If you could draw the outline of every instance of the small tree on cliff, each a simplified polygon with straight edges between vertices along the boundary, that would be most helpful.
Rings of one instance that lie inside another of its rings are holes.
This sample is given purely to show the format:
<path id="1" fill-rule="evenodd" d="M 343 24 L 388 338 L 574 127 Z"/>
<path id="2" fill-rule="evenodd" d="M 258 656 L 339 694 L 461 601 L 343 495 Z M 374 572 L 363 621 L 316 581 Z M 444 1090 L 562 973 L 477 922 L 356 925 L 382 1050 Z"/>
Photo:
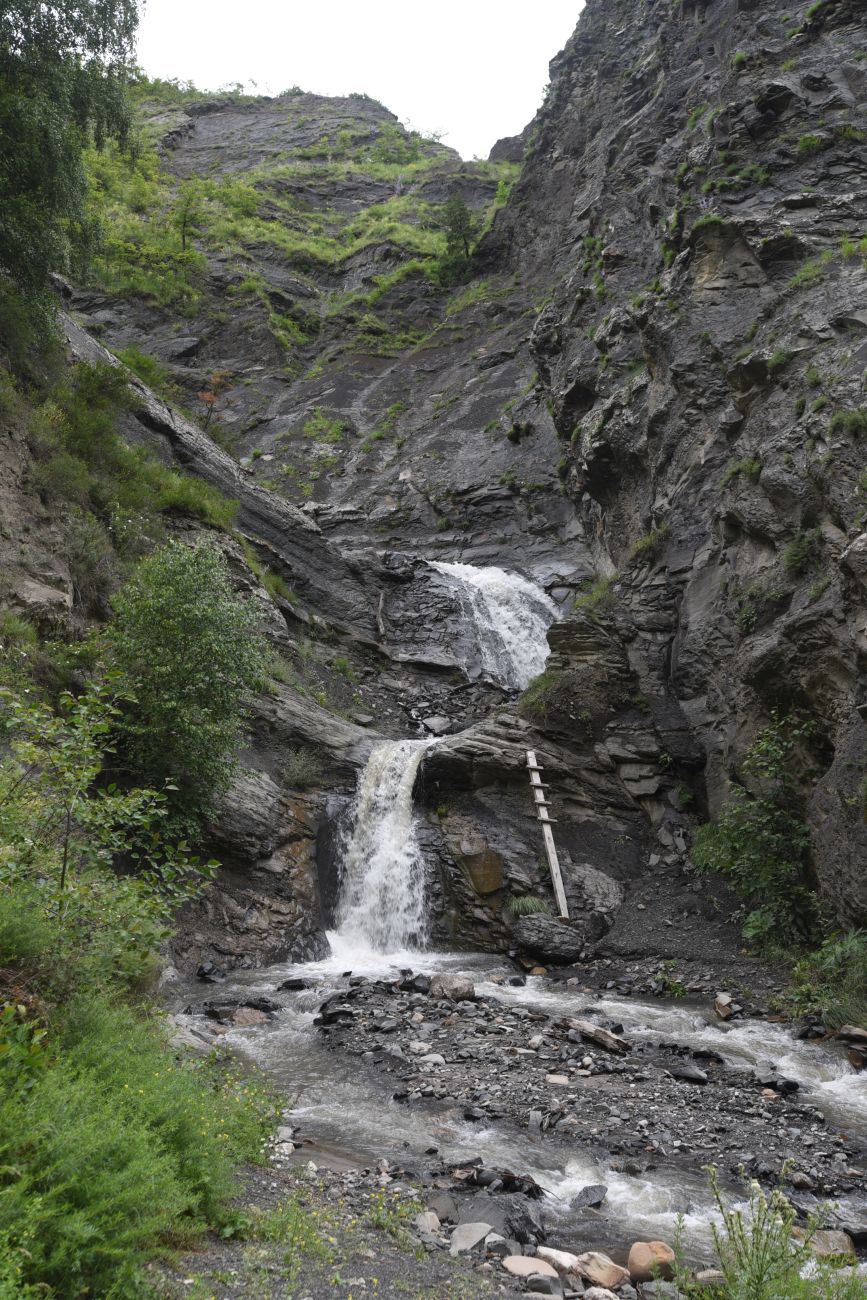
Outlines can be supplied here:
<path id="1" fill-rule="evenodd" d="M 132 772 L 158 787 L 167 782 L 176 787 L 179 810 L 194 820 L 207 814 L 232 778 L 248 692 L 261 681 L 264 670 L 264 643 L 256 628 L 258 613 L 251 602 L 233 594 L 225 558 L 216 546 L 202 541 L 192 547 L 173 540 L 141 562 L 129 582 L 114 600 L 115 617 L 108 634 L 112 659 L 130 703 L 119 724 L 120 750 Z"/>
<path id="2" fill-rule="evenodd" d="M 476 231 L 474 218 L 464 200 L 458 195 L 452 195 L 442 209 L 441 224 L 446 236 L 446 250 L 438 265 L 438 276 L 441 283 L 451 285 L 460 283 L 467 278 L 471 267 L 472 249 Z"/>

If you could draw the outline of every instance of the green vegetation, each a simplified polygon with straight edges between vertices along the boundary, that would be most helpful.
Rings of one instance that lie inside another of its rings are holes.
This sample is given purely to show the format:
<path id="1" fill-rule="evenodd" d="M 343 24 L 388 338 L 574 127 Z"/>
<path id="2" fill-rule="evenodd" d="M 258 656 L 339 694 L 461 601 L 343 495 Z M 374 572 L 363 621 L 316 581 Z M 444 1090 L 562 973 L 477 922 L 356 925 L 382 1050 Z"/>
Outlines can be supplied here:
<path id="1" fill-rule="evenodd" d="M 0 226 L 0 274 L 7 277 L 30 299 L 40 299 L 50 271 L 82 266 L 91 247 L 94 233 L 86 209 L 86 186 L 82 163 L 83 144 L 91 138 L 98 148 L 111 139 L 125 143 L 130 127 L 130 115 L 124 92 L 127 67 L 139 18 L 135 0 L 105 0 L 87 6 L 59 0 L 49 6 L 5 5 L 0 16 L 0 192 L 3 196 L 3 220 Z"/>
<path id="2" fill-rule="evenodd" d="M 712 213 L 708 213 L 699 218 L 694 224 L 692 228 L 693 232 L 695 232 L 714 227 L 720 227 L 725 225 L 725 221 L 721 216 Z"/>
<path id="3" fill-rule="evenodd" d="M 670 533 L 670 526 L 667 521 L 652 528 L 650 532 L 636 541 L 629 550 L 629 562 L 650 562 L 656 560 L 661 552 Z"/>
<path id="4" fill-rule="evenodd" d="M 800 156 L 811 156 L 823 150 L 828 147 L 829 141 L 826 137 L 813 134 L 805 134 L 800 137 L 797 143 L 797 150 Z"/>
<path id="5" fill-rule="evenodd" d="M 215 528 L 229 528 L 238 507 L 200 479 L 185 476 L 150 457 L 143 449 L 129 446 L 116 431 L 119 414 L 130 407 L 132 400 L 123 370 L 110 366 L 79 363 L 50 390 L 30 420 L 29 441 L 35 457 L 37 481 L 45 492 L 93 516 L 110 531 L 120 550 L 135 549 L 134 532 L 142 543 L 159 535 L 158 515 L 178 513 L 192 515 Z"/>
<path id="6" fill-rule="evenodd" d="M 506 910 L 514 917 L 543 914 L 550 915 L 551 911 L 550 905 L 545 901 L 532 895 L 512 895 L 506 903 Z"/>
<path id="7" fill-rule="evenodd" d="M 831 433 L 844 432 L 854 436 L 867 432 L 867 408 L 858 408 L 853 410 L 836 412 L 832 418 L 830 425 Z"/>
<path id="8" fill-rule="evenodd" d="M 782 559 L 783 567 L 787 575 L 791 577 L 799 577 L 803 575 L 816 565 L 819 559 L 823 540 L 821 531 L 817 528 L 798 533 L 797 537 L 784 548 Z"/>
<path id="9" fill-rule="evenodd" d="M 719 871 L 729 878 L 735 890 L 745 901 L 743 910 L 744 934 L 749 938 L 765 942 L 803 941 L 815 936 L 817 921 L 816 901 L 808 883 L 807 863 L 808 839 L 798 800 L 795 766 L 798 747 L 810 734 L 810 727 L 793 718 L 775 719 L 757 735 L 742 764 L 742 772 L 752 787 L 735 786 L 730 800 L 715 822 L 703 825 L 696 834 L 692 857 L 698 869 Z"/>
<path id="10" fill-rule="evenodd" d="M 792 359 L 792 353 L 786 349 L 781 348 L 774 352 L 767 362 L 767 368 L 769 376 L 773 376 L 786 367 Z"/>
<path id="11" fill-rule="evenodd" d="M 114 602 L 115 617 L 107 635 L 112 659 L 128 701 L 118 725 L 123 757 L 132 770 L 153 784 L 172 787 L 179 817 L 193 822 L 211 810 L 215 798 L 228 787 L 235 765 L 234 755 L 242 728 L 245 694 L 264 679 L 265 665 L 254 605 L 232 594 L 225 558 L 215 546 L 202 541 L 191 547 L 174 540 L 144 560 Z"/>
<path id="12" fill-rule="evenodd" d="M 456 194 L 451 196 L 444 206 L 441 219 L 445 235 L 446 247 L 438 262 L 437 277 L 443 285 L 457 285 L 469 277 L 473 247 L 476 236 L 476 224 L 472 214 L 462 198 Z"/>
<path id="13" fill-rule="evenodd" d="M 762 464 L 758 459 L 744 458 L 729 463 L 722 476 L 721 485 L 724 488 L 741 474 L 751 482 L 758 483 L 761 474 Z"/>
<path id="14" fill-rule="evenodd" d="M 179 1063 L 158 1020 L 137 1004 L 134 994 L 153 974 L 175 910 L 212 872 L 165 838 L 166 793 L 144 787 L 119 788 L 101 779 L 119 712 L 112 690 L 96 681 L 77 699 L 64 694 L 54 714 L 28 691 L 3 690 L 4 755 L 0 770 L 0 1294 L 11 1297 L 102 1295 L 132 1300 L 149 1292 L 144 1266 L 153 1255 L 219 1221 L 233 1188 L 232 1165 L 237 1159 L 257 1159 L 274 1110 L 258 1086 L 212 1062 Z M 121 876 L 113 868 L 122 859 L 127 868 Z"/>
<path id="15" fill-rule="evenodd" d="M 324 761 L 319 751 L 309 746 L 288 749 L 281 776 L 284 783 L 290 789 L 302 790 L 315 785 L 320 781 L 324 771 Z"/>
<path id="16" fill-rule="evenodd" d="M 816 258 L 805 263 L 788 282 L 787 288 L 796 289 L 810 287 L 818 282 L 823 276 L 828 266 L 834 259 L 834 250 L 827 249 Z"/>
<path id="17" fill-rule="evenodd" d="M 611 609 L 615 602 L 614 584 L 619 580 L 618 572 L 586 583 L 583 590 L 576 596 L 573 607 L 582 612 L 593 614 Z"/>
<path id="18" fill-rule="evenodd" d="M 800 1014 L 816 1014 L 830 1028 L 835 1029 L 845 1024 L 863 1025 L 867 1020 L 867 932 L 859 930 L 828 936 L 817 950 L 802 958 L 795 966 L 790 1000 L 793 1010 Z"/>
<path id="19" fill-rule="evenodd" d="M 709 106 L 706 104 L 695 107 L 691 112 L 687 120 L 687 130 L 693 130 L 698 124 L 707 112 Z"/>
<path id="20" fill-rule="evenodd" d="M 748 59 L 747 55 L 742 51 L 736 51 L 731 57 L 731 67 L 735 72 L 739 72 L 747 65 Z"/>
<path id="21" fill-rule="evenodd" d="M 824 1225 L 821 1213 L 813 1214 L 803 1224 L 780 1186 L 766 1194 L 755 1180 L 748 1184 L 747 1197 L 739 1196 L 739 1206 L 730 1207 L 719 1185 L 715 1165 L 707 1170 L 720 1222 L 711 1224 L 717 1265 L 724 1281 L 709 1288 L 696 1285 L 681 1252 L 682 1222 L 678 1226 L 675 1248 L 677 1259 L 673 1279 L 678 1292 L 688 1300 L 810 1300 L 858 1300 L 863 1293 L 863 1279 L 850 1270 L 838 1270 L 838 1261 L 815 1260 L 810 1244 L 816 1231 Z M 796 1226 L 803 1232 L 803 1239 L 792 1238 Z"/>

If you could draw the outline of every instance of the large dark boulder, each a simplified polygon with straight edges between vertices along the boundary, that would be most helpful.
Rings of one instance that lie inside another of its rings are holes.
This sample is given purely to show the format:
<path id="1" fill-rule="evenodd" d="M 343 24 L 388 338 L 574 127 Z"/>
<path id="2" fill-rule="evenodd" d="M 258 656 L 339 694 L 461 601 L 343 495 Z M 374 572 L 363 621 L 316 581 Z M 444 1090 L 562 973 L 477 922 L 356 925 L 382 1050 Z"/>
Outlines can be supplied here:
<path id="1" fill-rule="evenodd" d="M 514 925 L 513 934 L 520 948 L 535 956 L 550 962 L 566 964 L 580 960 L 585 941 L 584 928 L 547 915 L 534 914 L 519 918 Z"/>

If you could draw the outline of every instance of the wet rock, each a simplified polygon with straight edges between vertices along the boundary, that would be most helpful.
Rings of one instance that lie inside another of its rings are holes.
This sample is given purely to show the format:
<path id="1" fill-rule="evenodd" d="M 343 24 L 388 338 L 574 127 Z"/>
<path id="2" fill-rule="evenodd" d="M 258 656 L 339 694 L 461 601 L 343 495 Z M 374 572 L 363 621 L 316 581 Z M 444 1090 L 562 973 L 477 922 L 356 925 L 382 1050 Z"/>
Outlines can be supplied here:
<path id="1" fill-rule="evenodd" d="M 295 992 L 303 990 L 311 986 L 311 981 L 305 979 L 301 977 L 290 977 L 281 983 L 278 987 L 279 991 Z"/>
<path id="2" fill-rule="evenodd" d="M 468 1252 L 484 1240 L 487 1235 L 492 1231 L 492 1225 L 484 1222 L 468 1222 L 459 1225 L 452 1231 L 449 1250 L 451 1255 L 455 1255 Z"/>
<path id="3" fill-rule="evenodd" d="M 439 715 L 423 718 L 422 723 L 429 732 L 434 735 L 439 736 L 446 734 L 450 729 L 452 725 L 451 720 L 447 717 Z"/>
<path id="4" fill-rule="evenodd" d="M 602 1205 L 608 1191 L 607 1186 L 600 1184 L 592 1184 L 581 1189 L 572 1201 L 573 1207 L 581 1208 L 586 1207 L 597 1208 Z"/>
<path id="5" fill-rule="evenodd" d="M 545 1240 L 545 1234 L 540 1213 L 528 1197 L 520 1193 L 493 1196 L 486 1192 L 479 1192 L 459 1213 L 459 1222 L 482 1219 L 490 1223 L 491 1229 L 508 1239 L 524 1244 Z"/>
<path id="6" fill-rule="evenodd" d="M 591 1022 L 581 1019 L 571 1018 L 566 1022 L 571 1030 L 579 1034 L 582 1039 L 591 1041 L 596 1043 L 612 1053 L 626 1055 L 631 1049 L 629 1043 L 621 1036 Z"/>
<path id="7" fill-rule="evenodd" d="M 672 1077 L 682 1081 L 699 1085 L 706 1085 L 708 1082 L 708 1075 L 698 1067 L 685 1062 L 684 1064 L 672 1066 L 670 1070 Z"/>
<path id="8" fill-rule="evenodd" d="M 550 1296 L 563 1297 L 563 1288 L 559 1278 L 540 1271 L 545 1266 L 539 1262 L 537 1270 L 527 1275 L 526 1284 L 528 1289 L 525 1295 L 540 1296 Z"/>
<path id="9" fill-rule="evenodd" d="M 649 1282 L 655 1278 L 670 1279 L 675 1261 L 674 1251 L 665 1243 L 658 1241 L 634 1242 L 630 1249 L 627 1264 L 628 1271 L 633 1282 Z"/>
<path id="10" fill-rule="evenodd" d="M 435 999 L 447 998 L 453 1001 L 471 1001 L 475 999 L 475 987 L 471 978 L 465 975 L 437 973 L 431 978 L 430 989 L 430 996 Z"/>
<path id="11" fill-rule="evenodd" d="M 717 1015 L 724 1020 L 728 1020 L 732 1017 L 733 1011 L 733 998 L 728 992 L 718 992 L 714 1002 L 714 1009 Z"/>
<path id="12" fill-rule="evenodd" d="M 196 970 L 196 976 L 204 982 L 211 983 L 215 983 L 224 982 L 226 978 L 226 971 L 209 961 L 200 964 Z"/>
<path id="13" fill-rule="evenodd" d="M 544 960 L 566 964 L 579 960 L 584 948 L 585 938 L 584 931 L 565 921 L 539 913 L 519 917 L 513 927 L 514 940 L 524 950 Z"/>

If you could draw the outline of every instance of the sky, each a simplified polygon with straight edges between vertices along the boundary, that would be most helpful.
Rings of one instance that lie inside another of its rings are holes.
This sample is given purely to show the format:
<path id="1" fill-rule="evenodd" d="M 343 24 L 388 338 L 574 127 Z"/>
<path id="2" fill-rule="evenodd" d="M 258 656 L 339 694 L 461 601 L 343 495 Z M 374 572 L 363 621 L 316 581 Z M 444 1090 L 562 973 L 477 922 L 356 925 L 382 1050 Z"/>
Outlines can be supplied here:
<path id="1" fill-rule="evenodd" d="M 584 0 L 442 0 L 423 4 L 414 0 L 210 0 L 146 0 L 139 31 L 137 61 L 149 75 L 191 81 L 204 90 L 241 82 L 263 94 L 276 94 L 292 86 L 329 96 L 363 92 L 382 102 L 406 124 L 425 133 L 436 132 L 465 158 L 485 157 L 497 138 L 519 133 L 538 109 L 548 77 L 548 61 L 562 48 L 574 28 Z"/>

